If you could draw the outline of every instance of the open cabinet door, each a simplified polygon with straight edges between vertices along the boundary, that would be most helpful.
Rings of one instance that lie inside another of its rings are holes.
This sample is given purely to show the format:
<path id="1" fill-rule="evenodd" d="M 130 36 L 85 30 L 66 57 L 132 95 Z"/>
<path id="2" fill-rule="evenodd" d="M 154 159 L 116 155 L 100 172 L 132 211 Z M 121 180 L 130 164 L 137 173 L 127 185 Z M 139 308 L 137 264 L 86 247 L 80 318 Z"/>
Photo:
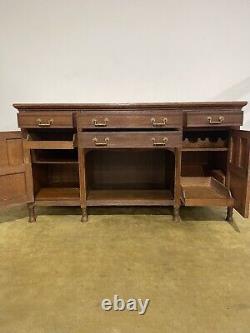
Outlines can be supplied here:
<path id="1" fill-rule="evenodd" d="M 27 160 L 25 164 L 24 158 L 23 143 L 22 139 L 21 132 L 0 132 L 0 207 L 6 207 L 19 204 L 24 204 L 33 201 L 33 195 L 30 189 L 28 170 L 29 170 L 29 160 Z"/>
<path id="2" fill-rule="evenodd" d="M 249 217 L 249 205 L 250 193 L 249 188 L 250 184 L 249 173 L 250 175 L 249 169 L 250 165 L 249 161 L 250 157 L 250 131 L 236 130 L 232 130 L 231 135 L 230 149 L 229 160 L 229 169 L 230 189 L 235 202 L 234 203 L 234 208 L 244 217 Z"/>

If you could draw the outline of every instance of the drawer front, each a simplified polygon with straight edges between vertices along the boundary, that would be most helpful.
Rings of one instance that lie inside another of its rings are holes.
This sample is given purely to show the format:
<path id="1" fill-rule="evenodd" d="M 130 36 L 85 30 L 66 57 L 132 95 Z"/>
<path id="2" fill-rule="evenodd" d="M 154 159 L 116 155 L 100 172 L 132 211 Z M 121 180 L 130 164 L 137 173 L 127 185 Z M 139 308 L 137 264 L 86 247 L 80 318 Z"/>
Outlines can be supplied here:
<path id="1" fill-rule="evenodd" d="M 72 112 L 24 112 L 18 114 L 18 126 L 21 128 L 73 128 L 73 116 Z"/>
<path id="2" fill-rule="evenodd" d="M 149 112 L 139 111 L 141 112 L 133 111 L 112 111 L 114 112 L 100 111 L 96 112 L 89 111 L 80 113 L 77 120 L 78 128 L 88 129 L 119 128 L 155 128 L 153 129 L 162 128 L 177 128 L 182 127 L 182 111 L 155 111 Z"/>
<path id="3" fill-rule="evenodd" d="M 83 132 L 78 134 L 78 146 L 81 148 L 157 148 L 180 147 L 181 143 L 181 131 L 172 131 L 170 132 L 150 132 L 152 133 L 144 132 L 101 132 Z"/>
<path id="4" fill-rule="evenodd" d="M 223 112 L 216 111 L 208 112 L 203 112 L 195 111 L 193 112 L 187 112 L 187 127 L 216 127 L 220 126 L 223 127 L 227 126 L 231 127 L 240 126 L 243 124 L 243 111 L 227 112 L 223 111 Z"/>

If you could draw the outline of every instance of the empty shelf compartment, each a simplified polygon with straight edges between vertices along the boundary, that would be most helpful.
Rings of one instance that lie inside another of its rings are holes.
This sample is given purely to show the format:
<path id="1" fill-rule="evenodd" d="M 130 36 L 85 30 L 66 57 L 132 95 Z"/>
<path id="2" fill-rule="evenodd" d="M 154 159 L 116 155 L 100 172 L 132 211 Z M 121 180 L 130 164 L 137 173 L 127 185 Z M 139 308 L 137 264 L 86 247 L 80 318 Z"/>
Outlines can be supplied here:
<path id="1" fill-rule="evenodd" d="M 87 202 L 89 206 L 125 206 L 136 205 L 141 206 L 139 205 L 162 206 L 167 206 L 173 204 L 173 196 L 170 190 L 120 190 L 116 189 L 114 190 L 89 190 L 87 197 Z"/>
<path id="2" fill-rule="evenodd" d="M 37 130 L 36 132 L 29 131 L 27 138 L 24 142 L 24 146 L 29 149 L 73 149 L 76 144 L 76 142 L 75 144 L 76 138 L 75 134 L 71 131 L 58 131 L 54 130 L 40 131 Z"/>
<path id="3" fill-rule="evenodd" d="M 41 187 L 35 196 L 35 200 L 36 204 L 41 205 L 46 205 L 67 206 L 67 205 L 71 206 L 78 205 L 80 202 L 80 192 L 79 188 L 75 187 L 61 186 L 55 187 L 57 186 L 54 186 L 50 187 Z"/>
<path id="4" fill-rule="evenodd" d="M 64 149 L 66 150 L 60 149 L 56 149 L 52 150 L 46 149 L 39 149 L 35 150 L 32 150 L 31 154 L 32 158 L 32 163 L 41 164 L 71 164 L 78 163 L 78 156 L 77 149 Z"/>

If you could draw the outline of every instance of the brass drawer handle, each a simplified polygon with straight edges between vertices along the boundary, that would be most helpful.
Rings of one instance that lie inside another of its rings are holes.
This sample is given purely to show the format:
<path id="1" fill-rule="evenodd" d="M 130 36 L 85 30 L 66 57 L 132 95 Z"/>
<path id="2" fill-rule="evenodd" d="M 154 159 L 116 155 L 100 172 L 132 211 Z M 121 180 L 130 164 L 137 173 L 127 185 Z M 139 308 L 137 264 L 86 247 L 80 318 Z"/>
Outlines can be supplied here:
<path id="1" fill-rule="evenodd" d="M 94 142 L 95 146 L 107 146 L 109 142 L 109 138 L 107 136 L 104 140 L 104 142 L 98 142 L 98 140 L 96 137 L 91 140 Z"/>
<path id="2" fill-rule="evenodd" d="M 165 146 L 168 141 L 168 138 L 166 137 L 165 136 L 162 140 L 162 142 L 157 142 L 155 138 L 152 138 L 153 144 L 153 146 Z"/>
<path id="3" fill-rule="evenodd" d="M 219 116 L 218 118 L 218 122 L 217 120 L 213 120 L 211 116 L 207 117 L 207 118 L 209 122 L 209 124 L 219 124 L 223 123 L 224 119 L 224 117 L 223 116 Z"/>
<path id="4" fill-rule="evenodd" d="M 154 119 L 156 118 L 151 118 L 151 122 L 154 127 L 158 127 L 165 126 L 167 125 L 168 119 L 165 117 L 162 122 L 158 122 Z"/>
<path id="5" fill-rule="evenodd" d="M 37 126 L 40 127 L 51 127 L 49 126 L 53 125 L 54 120 L 52 119 L 51 118 L 48 122 L 44 123 L 42 121 L 39 117 L 36 121 L 37 122 Z"/>
<path id="6" fill-rule="evenodd" d="M 108 118 L 105 118 L 103 123 L 99 122 L 95 119 L 92 120 L 92 124 L 96 127 L 107 127 L 109 119 L 108 121 Z"/>

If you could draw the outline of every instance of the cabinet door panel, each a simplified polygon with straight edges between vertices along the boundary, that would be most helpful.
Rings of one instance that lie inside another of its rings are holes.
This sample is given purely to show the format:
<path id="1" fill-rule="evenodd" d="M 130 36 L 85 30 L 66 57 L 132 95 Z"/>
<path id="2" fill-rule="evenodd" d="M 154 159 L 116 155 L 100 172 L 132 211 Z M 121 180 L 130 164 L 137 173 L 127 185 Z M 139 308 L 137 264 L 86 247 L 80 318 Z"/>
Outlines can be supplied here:
<path id="1" fill-rule="evenodd" d="M 26 171 L 27 169 L 24 162 L 23 146 L 21 134 L 20 132 L 2 132 L 0 135 L 0 207 L 7 207 L 11 205 L 22 204 L 32 201 L 32 193 L 28 191 L 27 180 Z"/>
<path id="2" fill-rule="evenodd" d="M 241 130 L 232 130 L 230 146 L 229 167 L 230 188 L 232 195 L 235 200 L 234 208 L 244 217 L 248 217 L 249 215 L 250 185 L 249 169 L 250 163 L 249 164 L 250 154 L 250 132 Z"/>

